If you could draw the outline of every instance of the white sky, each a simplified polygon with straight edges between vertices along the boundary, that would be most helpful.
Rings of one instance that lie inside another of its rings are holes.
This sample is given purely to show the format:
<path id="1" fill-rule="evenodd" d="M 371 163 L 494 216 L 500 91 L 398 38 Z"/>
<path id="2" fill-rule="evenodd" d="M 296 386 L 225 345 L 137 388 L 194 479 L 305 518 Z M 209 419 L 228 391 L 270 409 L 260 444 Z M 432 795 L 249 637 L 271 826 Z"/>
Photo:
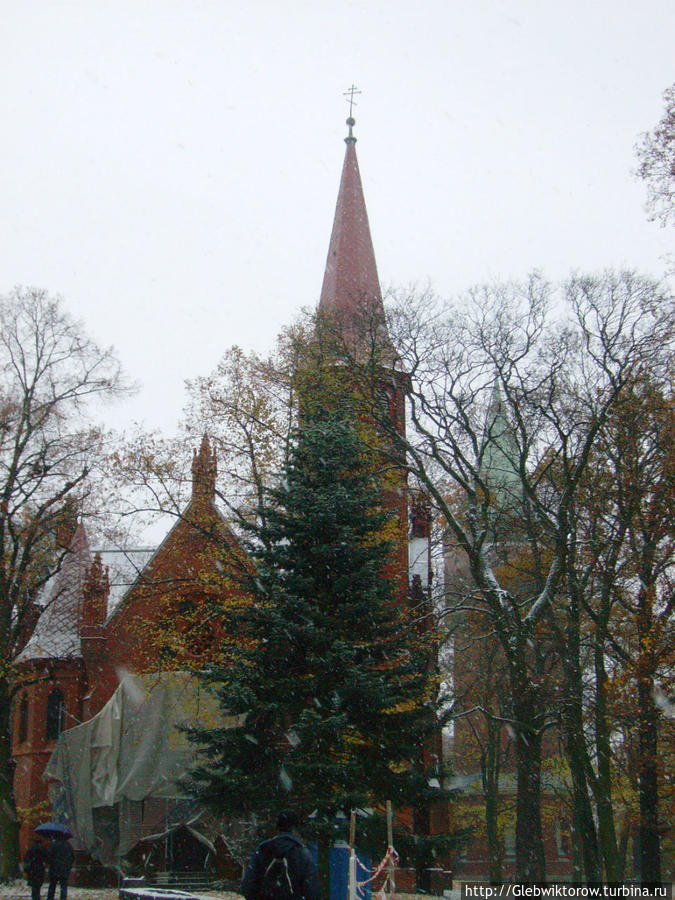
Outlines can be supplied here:
<path id="1" fill-rule="evenodd" d="M 209 373 L 229 344 L 264 350 L 299 308 L 318 300 L 342 162 L 347 108 L 342 94 L 353 81 L 361 90 L 354 130 L 382 286 L 430 282 L 440 295 L 449 295 L 479 281 L 522 276 L 536 266 L 555 279 L 571 270 L 628 266 L 659 278 L 665 253 L 673 250 L 673 234 L 645 221 L 643 186 L 632 177 L 635 141 L 662 116 L 662 91 L 675 79 L 675 3 L 671 0 L 417 0 L 182 0 L 6 0 L 0 20 L 0 202 L 3 225 L 0 246 L 0 293 L 22 283 L 58 292 L 98 341 L 115 345 L 128 373 L 143 383 L 143 392 L 112 418 L 117 425 L 134 419 L 172 430 L 184 404 L 183 379 Z"/>

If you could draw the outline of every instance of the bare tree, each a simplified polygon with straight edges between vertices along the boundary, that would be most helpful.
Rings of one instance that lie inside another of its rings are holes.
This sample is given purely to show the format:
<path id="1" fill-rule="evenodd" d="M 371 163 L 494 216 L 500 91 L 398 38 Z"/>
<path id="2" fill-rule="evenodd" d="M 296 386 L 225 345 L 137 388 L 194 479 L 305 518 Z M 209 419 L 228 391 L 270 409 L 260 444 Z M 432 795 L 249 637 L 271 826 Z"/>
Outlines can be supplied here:
<path id="1" fill-rule="evenodd" d="M 547 700 L 557 668 L 566 664 L 563 649 L 552 638 L 552 622 L 562 629 L 566 612 L 565 575 L 571 546 L 575 540 L 574 504 L 606 418 L 650 352 L 672 337 L 671 304 L 657 284 L 629 273 L 595 278 L 573 277 L 558 294 L 536 274 L 525 283 L 474 289 L 458 306 L 447 308 L 428 297 L 401 297 L 393 312 L 391 331 L 404 367 L 410 374 L 409 413 L 413 428 L 403 447 L 411 469 L 426 487 L 468 563 L 484 613 L 501 645 L 510 689 L 510 724 L 514 735 L 517 784 L 516 859 L 518 878 L 527 881 L 542 880 L 545 874 L 541 821 L 541 753 L 543 733 L 551 726 L 553 710 Z M 460 487 L 466 499 L 465 515 L 459 516 L 444 487 L 449 482 Z M 370 413 L 376 416 L 382 397 L 373 397 Z M 589 862 L 589 878 L 599 874 Z M 392 443 L 403 439 L 391 430 Z"/>
<path id="2" fill-rule="evenodd" d="M 226 467 L 223 494 L 235 519 L 254 513 L 264 486 L 280 471 L 290 425 L 298 414 L 294 396 L 298 366 L 307 352 L 323 354 L 333 367 L 341 356 L 339 390 L 349 383 L 349 403 L 364 404 L 364 418 L 378 424 L 373 449 L 397 468 L 405 457 L 410 470 L 426 488 L 474 580 L 470 598 L 485 633 L 497 642 L 509 692 L 498 718 L 513 736 L 517 775 L 516 861 L 519 878 L 538 881 L 545 877 L 541 819 L 543 736 L 561 720 L 572 775 L 574 810 L 588 879 L 617 871 L 607 765 L 612 712 L 602 706 L 603 667 L 614 640 L 612 610 L 617 601 L 616 580 L 609 587 L 607 611 L 596 588 L 584 583 L 585 570 L 576 568 L 590 516 L 583 512 L 601 456 L 606 462 L 607 427 L 640 373 L 673 342 L 672 300 L 656 283 L 629 273 L 574 277 L 557 291 L 536 274 L 525 283 L 477 288 L 451 308 L 428 296 L 401 295 L 393 306 L 390 330 L 400 355 L 397 361 L 381 342 L 381 322 L 364 320 L 356 351 L 324 322 L 310 322 L 300 341 L 286 344 L 287 354 L 265 361 L 232 349 L 214 375 L 192 383 L 193 406 L 187 421 L 193 437 L 206 428 L 219 446 Z M 410 428 L 407 441 L 393 424 L 387 379 L 408 379 Z M 592 568 L 594 584 L 609 572 L 611 555 L 624 545 L 625 525 L 618 538 L 606 527 L 603 568 Z M 591 702 L 597 736 L 595 749 L 586 745 L 589 672 L 599 680 Z"/>
<path id="3" fill-rule="evenodd" d="M 637 174 L 647 185 L 647 205 L 651 218 L 660 222 L 664 226 L 671 222 L 675 223 L 675 83 L 664 92 L 665 109 L 662 118 L 653 130 L 644 134 L 636 150 L 639 162 Z"/>
<path id="4" fill-rule="evenodd" d="M 618 614 L 628 620 L 631 642 L 614 640 L 610 650 L 633 686 L 633 705 L 637 727 L 637 776 L 640 820 L 639 833 L 640 878 L 647 883 L 658 883 L 661 879 L 659 801 L 659 734 L 667 724 L 658 701 L 661 677 L 665 686 L 672 678 L 674 655 L 673 611 L 675 607 L 672 580 L 673 555 L 675 540 L 672 518 L 675 452 L 674 437 L 675 418 L 670 386 L 672 382 L 672 365 L 653 366 L 637 378 L 610 422 L 607 450 L 613 476 L 617 518 L 625 527 L 621 577 L 615 580 Z"/>
<path id="5" fill-rule="evenodd" d="M 64 310 L 61 302 L 36 289 L 19 289 L 0 299 L 0 877 L 10 876 L 17 863 L 17 822 L 13 797 L 10 736 L 10 712 L 12 692 L 12 661 L 25 643 L 40 612 L 38 600 L 41 589 L 63 562 L 63 551 L 56 540 L 60 526 L 75 506 L 81 509 L 103 450 L 104 434 L 88 422 L 94 400 L 109 400 L 128 391 L 112 350 L 99 348 Z"/>
<path id="6" fill-rule="evenodd" d="M 448 617 L 460 621 L 454 633 L 454 703 L 453 710 L 455 763 L 464 767 L 479 764 L 484 805 L 484 820 L 490 883 L 501 883 L 503 879 L 504 840 L 503 827 L 500 822 L 506 805 L 505 798 L 500 795 L 500 777 L 511 750 L 508 734 L 509 696 L 501 649 L 488 622 L 486 634 L 480 622 L 473 621 L 471 610 L 465 607 L 472 601 L 470 597 L 462 597 L 455 606 L 448 610 Z"/>

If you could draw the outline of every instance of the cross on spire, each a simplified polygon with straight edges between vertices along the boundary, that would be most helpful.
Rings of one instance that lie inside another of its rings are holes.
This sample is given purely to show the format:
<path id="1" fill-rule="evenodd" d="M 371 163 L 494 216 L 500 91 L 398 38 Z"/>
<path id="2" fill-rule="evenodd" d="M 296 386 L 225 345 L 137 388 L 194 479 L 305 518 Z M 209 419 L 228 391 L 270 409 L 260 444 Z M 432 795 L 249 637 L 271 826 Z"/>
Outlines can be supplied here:
<path id="1" fill-rule="evenodd" d="M 352 84 L 350 88 L 345 92 L 343 94 L 344 98 L 348 98 L 349 106 L 349 117 L 352 117 L 353 110 L 353 106 L 357 105 L 354 99 L 355 95 L 359 95 L 363 93 Z"/>
<path id="2" fill-rule="evenodd" d="M 346 122 L 349 128 L 349 133 L 345 140 L 348 143 L 355 143 L 356 139 L 353 135 L 352 129 L 356 119 L 353 118 L 353 108 L 356 104 L 355 95 L 360 95 L 361 91 L 352 84 L 350 88 L 342 95 L 349 100 L 349 116 Z"/>

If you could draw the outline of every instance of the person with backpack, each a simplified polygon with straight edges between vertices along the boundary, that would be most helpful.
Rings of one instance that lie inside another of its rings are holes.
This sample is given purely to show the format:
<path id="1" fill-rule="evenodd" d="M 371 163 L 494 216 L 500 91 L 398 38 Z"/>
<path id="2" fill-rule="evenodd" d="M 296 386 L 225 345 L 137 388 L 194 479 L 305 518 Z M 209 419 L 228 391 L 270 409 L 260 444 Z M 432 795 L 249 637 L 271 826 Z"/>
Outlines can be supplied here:
<path id="1" fill-rule="evenodd" d="M 47 895 L 47 900 L 54 900 L 57 883 L 60 888 L 60 900 L 67 900 L 68 880 L 75 857 L 74 851 L 65 834 L 56 833 L 47 854 L 49 868 L 49 885 Z"/>
<path id="2" fill-rule="evenodd" d="M 246 900 L 318 900 L 320 892 L 317 867 L 311 854 L 299 835 L 299 821 L 294 811 L 286 810 L 278 816 L 276 836 L 260 844 L 254 852 L 246 868 L 240 889 Z"/>
<path id="3" fill-rule="evenodd" d="M 41 837 L 35 836 L 30 846 L 23 859 L 23 870 L 27 881 L 31 888 L 31 896 L 32 900 L 40 900 L 40 893 L 42 885 L 44 881 L 46 860 L 46 855 Z"/>

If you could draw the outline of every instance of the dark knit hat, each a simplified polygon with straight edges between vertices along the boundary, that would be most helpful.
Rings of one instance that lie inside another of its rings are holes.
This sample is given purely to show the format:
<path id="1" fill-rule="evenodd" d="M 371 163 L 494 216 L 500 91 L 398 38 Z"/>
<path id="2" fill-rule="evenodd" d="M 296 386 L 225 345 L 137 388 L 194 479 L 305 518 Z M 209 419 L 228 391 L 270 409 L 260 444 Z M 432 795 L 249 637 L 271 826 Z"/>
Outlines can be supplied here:
<path id="1" fill-rule="evenodd" d="M 291 810 L 284 810 L 279 815 L 277 821 L 277 829 L 281 832 L 286 832 L 298 827 L 299 823 L 298 815 Z"/>

